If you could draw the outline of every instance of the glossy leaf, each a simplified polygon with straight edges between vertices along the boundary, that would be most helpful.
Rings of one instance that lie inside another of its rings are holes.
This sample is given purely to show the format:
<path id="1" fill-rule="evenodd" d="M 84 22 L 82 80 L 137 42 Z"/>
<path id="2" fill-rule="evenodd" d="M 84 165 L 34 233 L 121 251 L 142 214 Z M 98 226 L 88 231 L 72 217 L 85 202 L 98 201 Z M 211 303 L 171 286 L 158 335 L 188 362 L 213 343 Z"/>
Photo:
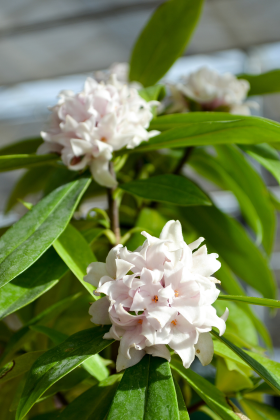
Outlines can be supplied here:
<path id="1" fill-rule="evenodd" d="M 265 168 L 275 177 L 280 185 L 280 161 L 278 152 L 272 147 L 267 144 L 260 144 L 258 145 L 242 145 L 241 148 L 248 154 L 257 161 Z"/>
<path id="2" fill-rule="evenodd" d="M 150 130 L 158 130 L 162 132 L 175 128 L 189 126 L 194 124 L 210 122 L 233 122 L 242 121 L 245 123 L 253 123 L 254 126 L 262 128 L 271 124 L 279 127 L 279 123 L 262 117 L 250 116 L 238 115 L 222 112 L 191 112 L 189 113 L 180 113 L 160 116 L 152 120 L 149 127 Z"/>
<path id="3" fill-rule="evenodd" d="M 91 329 L 82 331 L 75 334 L 59 345 L 48 351 L 36 361 L 29 372 L 23 392 L 17 409 L 16 420 L 20 420 L 28 413 L 31 408 L 44 392 L 53 384 L 93 355 L 99 352 L 112 343 L 112 341 L 103 339 L 103 335 L 108 331 L 108 327 L 97 327 Z"/>
<path id="4" fill-rule="evenodd" d="M 0 369 L 0 385 L 3 383 L 8 381 L 16 377 L 21 375 L 29 370 L 35 361 L 37 360 L 39 356 L 43 355 L 46 351 L 32 351 L 34 352 L 29 352 L 17 357 L 13 360 L 1 368 Z"/>
<path id="5" fill-rule="evenodd" d="M 256 401 L 249 399 L 242 399 L 240 402 L 242 407 L 245 411 L 249 418 L 255 420 L 278 420 L 280 414 L 278 409 L 274 408 L 269 405 Z"/>
<path id="6" fill-rule="evenodd" d="M 156 419 L 167 420 L 179 420 L 179 416 L 176 393 L 173 380 L 170 369 L 169 363 L 164 359 L 146 355 L 139 363 L 125 370 L 125 372 L 117 391 L 108 415 L 106 420 L 111 420 L 121 418 L 133 420 L 152 420 Z"/>
<path id="7" fill-rule="evenodd" d="M 179 373 L 189 384 L 194 390 L 205 402 L 214 412 L 221 416 L 223 420 L 227 420 L 232 419 L 237 420 L 238 418 L 233 412 L 226 399 L 224 394 L 220 391 L 212 384 L 204 378 L 191 370 L 192 369 L 185 369 L 180 361 L 174 360 L 171 364 L 172 369 Z"/>
<path id="8" fill-rule="evenodd" d="M 269 268 L 267 261 L 259 250 L 253 243 L 238 222 L 233 219 L 222 212 L 214 206 L 205 208 L 201 206 L 199 207 L 186 207 L 180 210 L 180 216 L 189 224 L 194 227 L 198 234 L 206 238 L 206 244 L 211 245 L 211 249 L 215 250 L 225 261 L 234 273 L 261 293 L 264 297 L 271 298 L 275 298 L 275 285 L 273 275 Z"/>
<path id="9" fill-rule="evenodd" d="M 133 49 L 130 64 L 130 80 L 139 82 L 145 87 L 154 85 L 169 69 L 178 57 L 182 55 L 196 25 L 203 5 L 203 0 L 197 0 L 195 3 L 190 0 L 169 0 L 159 6 L 142 31 Z"/>
<path id="10" fill-rule="evenodd" d="M 256 305 L 269 307 L 274 308 L 280 308 L 280 301 L 278 300 L 271 299 L 259 298 L 247 296 L 243 296 L 223 295 L 219 295 L 218 299 L 221 300 L 226 300 L 238 302 L 242 302 L 251 304 Z"/>
<path id="11" fill-rule="evenodd" d="M 97 354 L 95 354 L 88 359 L 82 363 L 82 367 L 92 376 L 96 378 L 99 381 L 101 381 L 108 377 L 109 372 L 104 363 L 102 358 Z M 68 338 L 68 335 L 65 334 L 52 328 L 40 325 L 33 325 L 29 327 L 32 330 L 43 334 L 50 338 L 53 342 L 56 345 L 60 344 Z"/>
<path id="12" fill-rule="evenodd" d="M 0 172 L 4 172 L 18 169 L 23 168 L 42 165 L 48 163 L 52 163 L 56 162 L 59 158 L 57 154 L 42 155 L 23 154 L 19 155 L 8 155 L 0 156 Z"/>
<path id="13" fill-rule="evenodd" d="M 85 420 L 104 420 L 107 414 L 110 407 L 111 402 L 114 396 L 120 381 L 122 377 L 122 373 L 117 375 L 113 375 L 91 388 L 82 394 L 66 407 L 57 419 L 62 420 L 77 420 L 77 418 Z"/>
<path id="14" fill-rule="evenodd" d="M 30 303 L 58 283 L 59 279 L 65 275 L 68 270 L 68 268 L 57 254 L 53 248 L 51 248 L 41 256 L 33 265 L 9 283 L 8 283 L 0 289 L 0 319 L 14 312 Z"/>
<path id="15" fill-rule="evenodd" d="M 177 397 L 178 404 L 179 416 L 180 420 L 188 420 L 190 419 L 189 416 L 181 390 L 179 385 L 175 378 L 173 378 L 175 388 Z"/>
<path id="16" fill-rule="evenodd" d="M 280 394 L 280 364 L 269 359 L 256 353 L 249 352 L 242 349 L 236 346 L 225 338 L 218 335 L 215 331 L 211 331 L 211 333 L 228 347 L 235 353 L 244 361 L 261 377 L 275 390 Z"/>
<path id="17" fill-rule="evenodd" d="M 280 128 L 280 124 L 274 122 L 269 120 L 252 118 L 250 119 L 244 119 L 229 121 L 220 121 L 197 123 L 190 124 L 186 126 L 180 123 L 179 127 L 165 131 L 146 142 L 135 148 L 130 150 L 124 148 L 115 155 L 143 152 L 167 148 L 175 148 L 193 146 L 213 145 L 238 143 L 239 144 L 255 144 L 267 142 L 273 143 L 279 141 Z"/>
<path id="18" fill-rule="evenodd" d="M 211 202 L 201 189 L 189 179 L 180 176 L 169 174 L 164 175 L 160 175 L 152 177 L 148 179 L 143 179 L 130 182 L 125 184 L 121 184 L 119 187 L 125 191 L 149 200 L 171 203 L 183 206 L 206 205 L 211 205 Z"/>
<path id="19" fill-rule="evenodd" d="M 80 232 L 73 226 L 69 224 L 59 238 L 55 241 L 53 245 L 60 257 L 75 275 L 86 289 L 91 293 L 94 299 L 96 299 L 96 296 L 92 294 L 94 287 L 88 283 L 84 282 L 83 278 L 86 274 L 86 269 L 90 263 L 96 261 L 96 259 L 88 244 L 86 240 Z"/>
<path id="20" fill-rule="evenodd" d="M 0 239 L 0 274 L 1 278 L 0 283 L 1 287 L 31 266 L 52 244 L 60 235 L 66 227 L 74 212 L 84 192 L 90 183 L 90 179 L 86 178 L 82 178 L 57 189 L 44 198 L 36 205 L 21 219 L 10 228 Z"/>
<path id="21" fill-rule="evenodd" d="M 42 138 L 33 138 L 29 139 L 26 139 L 7 145 L 0 149 L 0 155 L 6 155 L 25 154 L 29 154 L 36 153 L 36 152 L 38 148 L 42 143 L 43 142 Z"/>
<path id="22" fill-rule="evenodd" d="M 242 186 L 242 189 L 249 199 L 256 210 L 258 216 L 262 227 L 262 241 L 264 248 L 269 255 L 271 253 L 274 241 L 276 223 L 275 212 L 270 199 L 269 193 L 263 181 L 235 145 L 223 145 L 216 147 L 218 154 L 218 160 L 232 178 L 234 178 L 238 184 Z"/>
<path id="23" fill-rule="evenodd" d="M 14 353 L 20 348 L 22 344 L 26 342 L 28 335 L 31 335 L 32 333 L 29 329 L 29 325 L 34 325 L 40 322 L 40 324 L 44 324 L 55 318 L 59 315 L 65 310 L 74 302 L 78 299 L 83 297 L 80 292 L 60 300 L 41 312 L 33 318 L 23 327 L 14 333 L 11 338 L 0 358 L 0 364 L 3 364 L 9 361 Z"/>
<path id="24" fill-rule="evenodd" d="M 249 96 L 257 95 L 270 94 L 276 93 L 280 92 L 280 70 L 274 70 L 261 74 L 257 75 L 243 74 L 239 75 L 238 78 L 247 80 L 250 84 L 250 89 L 248 93 Z"/>

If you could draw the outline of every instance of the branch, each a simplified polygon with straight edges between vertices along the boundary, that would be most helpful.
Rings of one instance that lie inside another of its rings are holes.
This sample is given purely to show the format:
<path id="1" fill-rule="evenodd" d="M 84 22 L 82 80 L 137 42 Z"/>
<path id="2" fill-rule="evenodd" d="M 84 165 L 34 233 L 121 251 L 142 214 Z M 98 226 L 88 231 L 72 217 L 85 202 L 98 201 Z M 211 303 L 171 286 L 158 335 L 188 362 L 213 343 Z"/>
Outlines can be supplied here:
<path id="1" fill-rule="evenodd" d="M 120 243 L 121 234 L 120 236 L 119 215 L 119 211 L 117 202 L 114 198 L 113 195 L 116 188 L 107 188 L 108 205 L 109 209 L 109 215 L 111 223 L 111 229 L 114 233 L 116 238 L 116 244 Z M 112 175 L 114 175 L 113 163 L 111 161 L 109 164 L 109 168 Z"/>
<path id="2" fill-rule="evenodd" d="M 173 173 L 177 175 L 179 175 L 183 167 L 188 160 L 194 148 L 193 146 L 186 148 L 182 157 L 178 163 L 178 164 Z"/>
<path id="3" fill-rule="evenodd" d="M 188 408 L 188 413 L 191 414 L 196 411 L 202 406 L 206 404 L 202 399 L 201 401 L 200 401 L 197 403 Z"/>

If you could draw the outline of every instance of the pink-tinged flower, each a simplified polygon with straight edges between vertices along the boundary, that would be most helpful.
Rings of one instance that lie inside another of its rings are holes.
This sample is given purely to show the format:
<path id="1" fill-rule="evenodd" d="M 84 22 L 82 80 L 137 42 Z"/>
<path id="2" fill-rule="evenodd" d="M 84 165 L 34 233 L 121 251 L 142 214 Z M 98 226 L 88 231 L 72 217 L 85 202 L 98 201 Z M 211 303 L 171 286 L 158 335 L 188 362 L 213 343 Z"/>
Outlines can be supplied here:
<path id="1" fill-rule="evenodd" d="M 188 245 L 184 242 L 180 221 L 169 221 L 164 227 L 159 239 L 144 232 L 142 233 L 146 238 L 142 246 L 132 253 L 120 245 L 111 250 L 105 263 L 93 262 L 89 267 L 84 280 L 97 287 L 96 293 L 106 295 L 90 306 L 91 322 L 98 324 L 112 324 L 109 332 L 104 335 L 104 339 L 113 339 L 121 341 L 117 361 L 117 372 L 139 362 L 146 353 L 171 360 L 166 344 L 180 356 L 186 368 L 190 366 L 196 355 L 203 365 L 209 364 L 213 356 L 213 343 L 209 333 L 213 327 L 218 328 L 221 336 L 225 331 L 228 309 L 220 319 L 212 305 L 220 294 L 215 284 L 220 282 L 211 276 L 221 267 L 216 254 L 207 254 L 206 246 L 199 247 L 204 238 L 200 238 L 196 241 Z"/>
<path id="2" fill-rule="evenodd" d="M 120 83 L 113 74 L 107 83 L 99 83 L 90 77 L 86 80 L 83 91 L 77 94 L 71 91 L 62 91 L 59 96 L 58 104 L 52 108 L 51 124 L 49 130 L 40 134 L 45 141 L 38 150 L 40 154 L 50 152 L 59 153 L 65 165 L 72 170 L 79 170 L 89 167 L 94 179 L 100 184 L 107 187 L 112 187 L 116 185 L 116 181 L 109 171 L 109 162 L 112 158 L 113 151 L 123 148 L 133 148 L 137 146 L 143 141 L 147 141 L 151 137 L 159 133 L 155 131 L 146 131 L 153 116 L 151 106 L 158 105 L 156 101 L 147 102 L 140 97 L 136 89 Z"/>
<path id="3" fill-rule="evenodd" d="M 257 104 L 253 102 L 245 102 L 250 86 L 249 82 L 242 79 L 238 79 L 231 73 L 220 74 L 213 70 L 206 67 L 203 67 L 198 70 L 188 75 L 182 79 L 182 82 L 170 87 L 173 102 L 172 109 L 178 112 L 185 112 L 193 109 L 190 105 L 190 100 L 200 105 L 202 111 L 213 111 L 218 109 L 230 112 L 231 114 L 250 115 L 250 107 L 256 108 Z"/>

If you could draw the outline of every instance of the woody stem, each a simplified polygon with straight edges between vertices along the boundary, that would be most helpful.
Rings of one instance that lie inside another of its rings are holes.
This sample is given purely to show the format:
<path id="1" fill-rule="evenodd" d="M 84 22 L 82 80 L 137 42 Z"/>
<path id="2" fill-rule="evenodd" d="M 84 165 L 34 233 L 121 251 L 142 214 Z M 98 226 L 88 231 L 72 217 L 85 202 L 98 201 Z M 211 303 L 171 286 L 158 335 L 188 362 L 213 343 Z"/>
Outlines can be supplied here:
<path id="1" fill-rule="evenodd" d="M 121 234 L 120 236 L 119 214 L 119 210 L 117 201 L 114 197 L 114 192 L 116 188 L 107 188 L 108 205 L 109 209 L 109 215 L 111 223 L 111 229 L 114 233 L 116 238 L 116 244 L 120 243 Z M 114 176 L 114 171 L 113 164 L 111 161 L 109 164 L 109 168 L 112 175 Z"/>

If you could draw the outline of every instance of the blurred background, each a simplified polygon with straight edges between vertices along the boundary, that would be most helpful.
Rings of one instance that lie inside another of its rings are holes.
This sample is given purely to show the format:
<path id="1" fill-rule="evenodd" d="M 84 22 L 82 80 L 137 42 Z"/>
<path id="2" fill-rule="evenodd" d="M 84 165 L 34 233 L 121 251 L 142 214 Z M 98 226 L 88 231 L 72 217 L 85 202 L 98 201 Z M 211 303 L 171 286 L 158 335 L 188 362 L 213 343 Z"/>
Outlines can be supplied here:
<path id="1" fill-rule="evenodd" d="M 0 148 L 20 139 L 36 136 L 45 128 L 48 120 L 48 106 L 55 105 L 58 92 L 63 89 L 81 90 L 86 75 L 91 75 L 95 71 L 108 68 L 113 62 L 129 62 L 130 51 L 139 32 L 153 11 L 162 1 L 150 0 L 2 0 L 0 11 Z M 228 71 L 236 74 L 245 72 L 256 74 L 280 67 L 280 0 L 206 0 L 202 17 L 189 47 L 165 77 L 167 81 L 176 82 L 179 77 L 204 65 L 211 67 L 222 73 Z M 6 215 L 4 211 L 7 198 L 23 170 L 0 174 L 0 228 L 10 225 L 18 219 L 25 209 L 21 204 Z M 223 210 L 241 220 L 238 204 L 230 192 L 220 191 L 214 186 L 195 178 L 211 195 L 216 204 Z M 260 108 L 257 113 L 280 122 L 280 95 L 271 95 L 260 98 L 252 98 L 258 101 Z M 261 312 L 257 307 L 258 312 L 266 322 L 272 335 L 275 348 L 275 359 L 280 361 L 280 338 L 279 329 L 280 315 L 270 319 L 267 312 Z M 271 262 L 280 288 L 280 232 L 278 227 L 275 247 Z M 267 172 L 256 166 L 270 188 L 280 199 L 280 189 L 275 180 Z M 97 205 L 106 208 L 106 197 L 99 197 Z M 256 295 L 255 291 L 247 290 L 252 295 Z"/>

